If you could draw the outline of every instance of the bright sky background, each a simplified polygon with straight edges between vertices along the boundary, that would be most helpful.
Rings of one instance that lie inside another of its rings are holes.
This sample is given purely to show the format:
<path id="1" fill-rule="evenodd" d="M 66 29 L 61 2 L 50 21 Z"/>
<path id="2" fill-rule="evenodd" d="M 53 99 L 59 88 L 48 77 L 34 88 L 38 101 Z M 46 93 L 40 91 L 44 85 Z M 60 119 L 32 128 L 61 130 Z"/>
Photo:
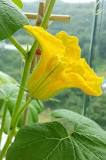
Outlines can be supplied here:
<path id="1" fill-rule="evenodd" d="M 87 2 L 96 1 L 94 0 L 61 0 L 65 2 L 76 3 Z M 24 0 L 22 1 L 28 2 L 37 1 L 35 0 Z M 40 1 L 41 0 L 39 0 L 39 1 Z M 44 0 L 42 0 L 42 1 L 43 1 Z"/>

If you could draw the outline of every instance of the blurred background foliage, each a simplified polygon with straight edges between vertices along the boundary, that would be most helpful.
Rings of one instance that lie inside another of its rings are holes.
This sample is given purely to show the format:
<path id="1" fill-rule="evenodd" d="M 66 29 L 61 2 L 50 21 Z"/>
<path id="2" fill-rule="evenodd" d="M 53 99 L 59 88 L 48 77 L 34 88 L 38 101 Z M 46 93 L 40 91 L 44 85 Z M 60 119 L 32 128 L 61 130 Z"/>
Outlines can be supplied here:
<path id="1" fill-rule="evenodd" d="M 54 34 L 60 30 L 64 30 L 69 33 L 69 34 L 78 36 L 80 40 L 80 45 L 82 49 L 82 56 L 87 58 L 89 54 L 90 41 L 91 35 L 94 12 L 95 3 L 94 2 L 88 3 L 77 3 L 73 4 L 69 3 L 65 3 L 60 0 L 58 0 L 55 7 L 53 12 L 57 14 L 67 14 L 71 16 L 71 21 L 67 23 L 53 22 L 50 24 L 49 31 Z M 104 75 L 106 78 L 106 62 L 105 64 L 106 55 L 106 9 L 105 11 L 106 5 L 106 1 L 104 1 L 104 7 L 101 7 L 101 9 L 98 15 L 99 21 L 98 20 L 98 25 L 96 39 L 95 56 L 93 61 L 94 67 L 96 71 L 99 75 Z M 19 54 L 12 45 L 11 46 L 8 40 L 0 42 L 0 70 L 10 75 L 14 78 L 19 81 L 22 73 L 23 63 Z M 46 109 L 47 108 L 53 109 L 60 108 L 66 108 L 72 110 L 76 112 L 82 113 L 83 106 L 84 94 L 80 91 L 76 89 L 68 89 L 63 92 L 56 97 L 57 101 L 49 101 L 45 102 Z M 104 128 L 106 129 L 106 92 L 104 89 L 104 94 L 100 97 L 90 97 L 90 100 L 87 111 L 87 116 L 94 120 L 98 123 Z M 26 36 L 28 35 L 23 32 L 25 31 L 20 31 L 16 33 L 15 34 L 15 35 L 18 41 L 22 44 L 31 44 L 33 40 L 33 38 Z M 22 10 L 29 12 L 37 12 L 38 8 L 38 2 L 34 3 L 25 3 L 24 5 L 24 9 Z M 33 21 L 31 21 L 32 24 L 36 23 Z M 103 5 L 101 0 L 101 6 Z"/>

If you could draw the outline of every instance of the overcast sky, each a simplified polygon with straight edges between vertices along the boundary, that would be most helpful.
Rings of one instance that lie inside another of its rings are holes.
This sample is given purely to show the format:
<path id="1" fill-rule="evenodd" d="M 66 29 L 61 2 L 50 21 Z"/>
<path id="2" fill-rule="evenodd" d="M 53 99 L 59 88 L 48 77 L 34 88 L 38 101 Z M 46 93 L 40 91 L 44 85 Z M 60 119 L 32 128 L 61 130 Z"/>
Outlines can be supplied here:
<path id="1" fill-rule="evenodd" d="M 94 0 L 61 0 L 65 2 L 75 3 L 79 2 L 77 3 L 86 2 L 96 1 Z M 35 1 L 37 0 L 22 0 L 26 2 L 29 1 L 27 2 Z M 44 0 L 40 0 L 38 1 L 42 1 Z"/>

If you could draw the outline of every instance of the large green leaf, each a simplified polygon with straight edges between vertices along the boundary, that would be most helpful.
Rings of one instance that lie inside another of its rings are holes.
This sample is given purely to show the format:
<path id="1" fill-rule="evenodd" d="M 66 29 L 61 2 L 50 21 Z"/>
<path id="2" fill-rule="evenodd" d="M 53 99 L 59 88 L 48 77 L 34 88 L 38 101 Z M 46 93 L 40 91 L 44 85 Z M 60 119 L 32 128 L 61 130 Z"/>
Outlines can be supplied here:
<path id="1" fill-rule="evenodd" d="M 22 8 L 23 6 L 23 4 L 21 0 L 12 0 L 18 7 Z"/>
<path id="2" fill-rule="evenodd" d="M 73 112 L 65 110 L 58 110 L 53 113 L 54 117 L 59 117 L 59 120 L 54 122 L 46 123 L 42 124 L 38 124 L 31 126 L 26 127 L 20 130 L 16 137 L 14 142 L 13 143 L 10 147 L 7 153 L 7 160 L 13 160 L 11 159 L 20 160 L 30 160 L 28 159 L 35 160 L 106 160 L 106 132 L 100 128 L 97 124 L 89 119 L 82 116 Z"/>
<path id="3" fill-rule="evenodd" d="M 18 8 L 19 7 L 14 6 L 16 5 L 14 4 L 9 0 L 0 0 L 0 40 L 1 40 L 5 39 L 9 37 L 15 32 L 21 28 L 25 25 L 28 24 L 28 20 L 24 15 Z"/>

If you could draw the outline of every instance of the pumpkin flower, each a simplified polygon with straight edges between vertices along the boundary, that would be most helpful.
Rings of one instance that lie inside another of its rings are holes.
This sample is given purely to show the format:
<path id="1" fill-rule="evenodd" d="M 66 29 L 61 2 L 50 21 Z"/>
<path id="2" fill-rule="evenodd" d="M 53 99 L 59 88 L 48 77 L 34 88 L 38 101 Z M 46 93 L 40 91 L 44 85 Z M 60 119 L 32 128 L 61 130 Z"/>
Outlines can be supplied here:
<path id="1" fill-rule="evenodd" d="M 100 96 L 102 93 L 101 85 L 103 81 L 103 77 L 98 77 L 91 67 L 89 66 L 84 58 L 81 58 L 81 51 L 78 38 L 74 36 L 70 36 L 65 32 L 62 31 L 58 33 L 54 36 L 46 31 L 41 27 L 35 27 L 28 25 L 27 25 L 23 27 L 26 30 L 35 38 L 36 38 L 39 43 L 41 51 L 41 54 L 40 59 L 38 63 L 33 70 L 33 71 L 29 77 L 27 85 L 29 91 L 32 97 L 44 100 L 54 96 L 55 95 L 62 90 L 66 88 L 78 88 L 82 90 L 85 93 L 89 95 L 96 96 Z"/>

